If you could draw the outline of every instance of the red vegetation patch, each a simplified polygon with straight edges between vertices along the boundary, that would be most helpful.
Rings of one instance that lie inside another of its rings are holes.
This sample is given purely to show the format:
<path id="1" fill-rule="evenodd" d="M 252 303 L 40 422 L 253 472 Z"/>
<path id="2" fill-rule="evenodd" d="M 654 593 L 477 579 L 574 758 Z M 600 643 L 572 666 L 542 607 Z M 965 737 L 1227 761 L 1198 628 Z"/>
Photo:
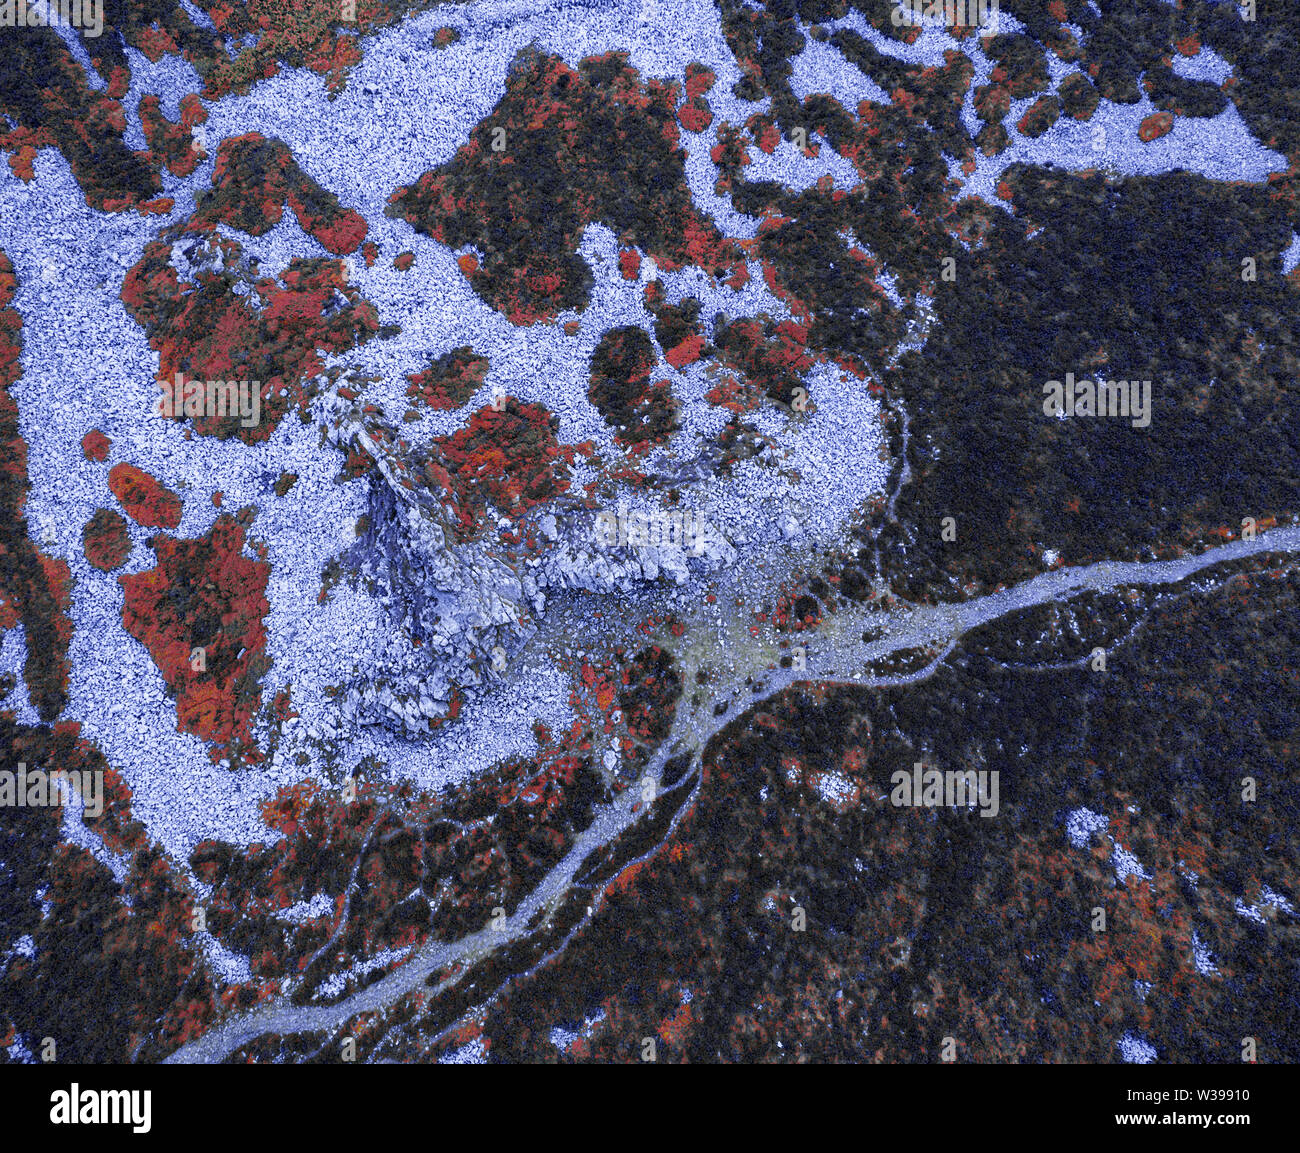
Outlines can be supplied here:
<path id="1" fill-rule="evenodd" d="M 1085 121 L 1091 117 L 1100 103 L 1100 96 L 1092 82 L 1081 73 L 1074 73 L 1064 78 L 1059 87 L 1058 92 L 1065 112 L 1076 120 Z"/>
<path id="2" fill-rule="evenodd" d="M 1011 95 L 1003 85 L 987 84 L 976 87 L 973 94 L 973 106 L 978 118 L 990 123 L 1000 121 L 1010 111 Z"/>
<path id="3" fill-rule="evenodd" d="M 174 124 L 163 117 L 158 96 L 150 94 L 142 97 L 138 110 L 155 169 L 164 165 L 175 176 L 189 176 L 207 154 L 195 145 L 191 130 L 208 119 L 208 112 L 194 93 L 187 93 L 180 102 L 180 121 Z"/>
<path id="4" fill-rule="evenodd" d="M 760 113 L 751 116 L 745 125 L 759 150 L 767 154 L 773 154 L 781 139 L 779 131 L 771 114 Z"/>
<path id="5" fill-rule="evenodd" d="M 634 249 L 625 249 L 620 251 L 618 258 L 621 277 L 628 281 L 634 281 L 638 278 L 641 261 L 640 254 Z"/>
<path id="6" fill-rule="evenodd" d="M 1168 111 L 1159 111 L 1143 119 L 1139 127 L 1139 138 L 1144 142 L 1150 142 L 1169 133 L 1173 129 L 1174 119 L 1173 113 Z"/>
<path id="7" fill-rule="evenodd" d="M 393 194 L 387 211 L 455 250 L 472 246 L 482 254 L 481 266 L 466 272 L 477 293 L 516 324 L 532 324 L 587 305 L 591 271 L 576 251 L 585 226 L 596 221 L 610 226 L 624 247 L 638 247 L 668 271 L 693 263 L 720 278 L 732 271 L 741 254 L 694 205 L 687 186 L 676 116 L 679 88 L 652 79 L 644 86 L 623 52 L 583 60 L 575 71 L 558 57 L 527 50 L 512 65 L 505 96 L 452 161 Z M 653 208 L 627 191 L 636 188 L 655 188 Z"/>
<path id="8" fill-rule="evenodd" d="M 604 335 L 592 355 L 588 397 L 610 426 L 616 430 L 618 440 L 625 445 L 657 444 L 670 437 L 677 426 L 675 401 L 668 381 L 650 382 L 650 375 L 657 359 L 649 336 L 638 326 L 626 326 L 610 330 Z"/>
<path id="9" fill-rule="evenodd" d="M 117 513 L 102 508 L 97 510 L 83 529 L 83 547 L 88 563 L 105 572 L 121 567 L 130 553 L 131 543 L 125 520 Z"/>
<path id="10" fill-rule="evenodd" d="M 572 461 L 574 449 L 559 445 L 555 435 L 559 421 L 544 406 L 508 400 L 500 412 L 488 405 L 473 414 L 468 426 L 450 436 L 434 440 L 423 468 L 425 480 L 435 492 L 440 491 L 462 539 L 470 537 L 483 526 L 487 501 L 506 515 L 516 516 L 568 489 L 567 465 Z"/>
<path id="11" fill-rule="evenodd" d="M 182 513 L 182 502 L 176 494 L 164 486 L 148 473 L 131 464 L 123 462 L 116 465 L 110 470 L 108 480 L 110 489 L 132 519 L 143 527 L 158 527 L 172 530 L 178 527 Z"/>
<path id="12" fill-rule="evenodd" d="M 252 292 L 235 292 L 249 281 L 239 270 L 243 249 L 232 240 L 182 233 L 176 241 L 192 253 L 206 246 L 219 249 L 223 267 L 218 271 L 199 270 L 192 281 L 181 282 L 170 262 L 174 243 L 163 240 L 147 243 L 141 260 L 127 273 L 121 295 L 130 314 L 147 329 L 151 347 L 159 353 L 161 380 L 173 381 L 179 373 L 187 380 L 256 380 L 262 389 L 260 422 L 245 428 L 239 416 L 210 415 L 190 418 L 198 432 L 224 439 L 234 435 L 248 443 L 266 440 L 288 408 L 302 401 L 304 383 L 325 370 L 318 349 L 340 354 L 369 339 L 379 329 L 376 311 L 347 280 L 339 260 L 294 258 L 278 282 L 267 276 L 252 282 Z"/>
<path id="13" fill-rule="evenodd" d="M 713 120 L 713 114 L 707 101 L 702 95 L 691 98 L 682 105 L 679 111 L 679 118 L 682 125 L 687 131 L 698 133 L 706 131 L 711 125 Z"/>
<path id="14" fill-rule="evenodd" d="M 106 435 L 96 428 L 83 437 L 81 444 L 83 454 L 87 460 L 101 462 L 105 460 L 112 442 Z"/>
<path id="15" fill-rule="evenodd" d="M 662 288 L 655 282 L 646 287 L 646 307 L 656 318 L 655 333 L 667 362 L 678 371 L 701 358 L 707 344 L 699 327 L 700 302 L 695 297 L 687 298 L 676 305 L 665 304 Z"/>
<path id="16" fill-rule="evenodd" d="M 1027 110 L 1017 125 L 1018 131 L 1029 138 L 1036 138 L 1044 134 L 1060 118 L 1061 102 L 1055 95 L 1049 93 L 1040 97 Z"/>
<path id="17" fill-rule="evenodd" d="M 725 363 L 740 371 L 769 398 L 788 405 L 792 403 L 795 388 L 801 385 L 801 376 L 813 367 L 814 362 L 806 350 L 807 330 L 801 325 L 791 321 L 761 323 L 752 319 L 738 319 L 720 329 L 714 339 Z"/>
<path id="18" fill-rule="evenodd" d="M 362 60 L 358 34 L 396 23 L 408 13 L 410 6 L 390 0 L 358 0 L 354 10 L 355 19 L 344 19 L 345 7 L 336 0 L 298 0 L 293 4 L 259 3 L 205 3 L 201 4 L 221 37 L 194 28 L 180 6 L 158 9 L 158 17 L 183 47 L 205 81 L 204 97 L 211 100 L 233 93 L 247 93 L 256 82 L 277 75 L 282 61 L 294 67 L 305 67 L 327 77 L 327 93 L 332 100 L 345 87 L 349 69 Z M 236 51 L 233 60 L 226 49 Z"/>
<path id="19" fill-rule="evenodd" d="M 1047 88 L 1050 82 L 1046 58 L 1040 46 L 1030 37 L 1013 34 L 1005 34 L 994 37 L 983 45 L 985 53 L 997 62 L 990 75 L 993 84 L 1004 86 L 1013 99 L 1021 99 Z"/>
<path id="20" fill-rule="evenodd" d="M 397 256 L 393 262 L 394 268 L 400 271 L 407 271 L 413 266 L 415 259 L 414 253 L 409 251 L 404 251 Z"/>
<path id="21" fill-rule="evenodd" d="M 628 733 L 642 746 L 627 759 L 637 764 L 664 739 L 671 730 L 677 701 L 681 693 L 681 682 L 670 655 L 658 645 L 652 645 L 639 652 L 629 660 L 619 674 L 621 687 L 618 692 L 618 704 L 624 715 Z"/>
<path id="22" fill-rule="evenodd" d="M 213 887 L 209 926 L 229 946 L 252 955 L 254 972 L 264 977 L 299 974 L 309 989 L 361 957 L 434 939 L 455 940 L 488 924 L 496 906 L 511 910 L 572 845 L 576 831 L 590 824 L 594 804 L 606 798 L 601 780 L 587 757 L 571 750 L 571 741 L 547 748 L 536 759 L 505 762 L 469 784 L 453 788 L 435 798 L 404 785 L 394 789 L 360 782 L 356 798 L 350 802 L 306 784 L 283 789 L 262 810 L 267 824 L 284 835 L 271 846 L 242 850 L 217 840 L 201 841 L 190 858 L 196 876 Z M 295 925 L 275 916 L 277 910 L 322 894 L 328 898 L 328 912 Z M 336 931 L 336 949 L 321 949 Z"/>
<path id="23" fill-rule="evenodd" d="M 129 633 L 145 645 L 177 702 L 178 730 L 193 733 L 213 745 L 210 754 L 214 761 L 224 756 L 256 764 L 263 756 L 253 744 L 250 727 L 261 700 L 260 680 L 271 665 L 264 652 L 266 635 L 262 620 L 270 610 L 265 593 L 271 565 L 243 557 L 244 529 L 231 515 L 222 514 L 203 538 L 185 540 L 159 535 L 149 541 L 159 560 L 152 570 L 118 578 L 124 589 L 123 623 Z"/>
<path id="24" fill-rule="evenodd" d="M 12 170 L 23 180 L 33 179 L 32 161 L 38 148 L 58 147 L 90 206 L 104 212 L 122 211 L 152 199 L 161 189 L 160 179 L 147 162 L 149 154 L 130 151 L 122 140 L 128 119 L 120 100 L 125 93 L 130 74 L 115 68 L 111 83 L 102 91 L 91 90 L 85 73 L 56 32 L 46 28 L 32 28 L 3 35 L 5 76 L 19 81 L 0 85 L 0 150 L 16 153 L 10 160 Z M 15 126 L 10 129 L 3 117 Z"/>
<path id="25" fill-rule="evenodd" d="M 365 238 L 368 230 L 365 219 L 352 209 L 343 208 L 334 194 L 323 188 L 300 169 L 285 143 L 255 133 L 225 139 L 219 146 L 212 179 L 213 188 L 200 197 L 194 219 L 200 225 L 222 222 L 254 235 L 262 235 L 280 222 L 286 201 L 302 227 L 335 256 L 354 252 Z"/>
<path id="26" fill-rule="evenodd" d="M 482 385 L 490 366 L 487 358 L 477 354 L 468 346 L 461 346 L 438 358 L 423 372 L 406 376 L 411 383 L 407 390 L 407 396 L 420 399 L 433 409 L 450 409 L 462 407 Z"/>
<path id="27" fill-rule="evenodd" d="M 66 563 L 45 557 L 33 544 L 24 511 L 28 488 L 27 447 L 20 431 L 18 407 L 8 390 L 21 377 L 21 315 L 10 306 L 17 284 L 10 260 L 0 251 L 0 597 L 4 597 L 6 620 L 17 613 L 24 626 L 27 654 L 23 672 L 30 698 L 43 721 L 54 720 L 65 705 L 70 665 L 67 654 L 73 626 L 67 612 L 70 605 L 71 578 Z"/>
<path id="28" fill-rule="evenodd" d="M 686 66 L 685 75 L 686 96 L 688 100 L 701 97 L 711 89 L 716 81 L 716 75 L 709 67 L 697 62 L 692 62 Z"/>
<path id="29" fill-rule="evenodd" d="M 679 370 L 698 360 L 705 345 L 704 337 L 700 334 L 692 334 L 676 345 L 668 349 L 665 353 L 665 358 L 672 367 Z"/>

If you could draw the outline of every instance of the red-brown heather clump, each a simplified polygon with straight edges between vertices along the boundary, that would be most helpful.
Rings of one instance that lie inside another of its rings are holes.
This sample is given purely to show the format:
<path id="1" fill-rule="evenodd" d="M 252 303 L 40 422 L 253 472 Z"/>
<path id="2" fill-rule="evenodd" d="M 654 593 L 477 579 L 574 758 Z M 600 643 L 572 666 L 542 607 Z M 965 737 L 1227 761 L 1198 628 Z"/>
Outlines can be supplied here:
<path id="1" fill-rule="evenodd" d="M 1048 88 L 1050 81 L 1046 58 L 1040 46 L 1030 36 L 1008 33 L 993 37 L 982 44 L 986 55 L 996 62 L 990 76 L 991 83 L 1004 87 L 1013 99 L 1021 99 Z"/>
<path id="2" fill-rule="evenodd" d="M 656 281 L 646 285 L 645 301 L 647 309 L 655 318 L 655 334 L 664 353 L 665 360 L 675 369 L 679 370 L 700 359 L 706 347 L 705 337 L 699 326 L 700 302 L 694 297 L 686 298 L 676 305 L 666 304 L 661 284 Z"/>
<path id="3" fill-rule="evenodd" d="M 181 282 L 170 263 L 173 242 L 164 240 L 147 243 L 141 260 L 127 273 L 121 295 L 129 312 L 146 330 L 160 360 L 159 377 L 171 383 L 180 372 L 185 380 L 258 381 L 262 387 L 261 418 L 256 425 L 244 427 L 239 416 L 188 417 L 198 432 L 224 439 L 235 435 L 249 444 L 268 439 L 284 413 L 303 400 L 304 383 L 325 370 L 318 350 L 341 354 L 368 340 L 379 328 L 377 313 L 349 282 L 339 260 L 294 258 L 278 281 L 266 276 L 251 283 L 262 308 L 253 308 L 248 295 L 235 292 L 243 249 L 233 240 L 221 238 L 210 241 L 220 248 L 225 267 L 220 272 L 198 271 L 193 282 Z M 175 244 L 199 245 L 211 238 L 181 231 Z"/>
<path id="4" fill-rule="evenodd" d="M 675 432 L 677 407 L 668 381 L 650 382 L 650 375 L 657 359 L 650 337 L 638 326 L 626 326 L 610 330 L 604 335 L 592 355 L 588 396 L 608 424 L 617 431 L 616 440 L 625 445 L 651 445 L 661 443 Z"/>
<path id="5" fill-rule="evenodd" d="M 1058 93 L 1065 112 L 1076 120 L 1085 121 L 1091 118 L 1100 103 L 1100 97 L 1095 87 L 1088 78 L 1081 73 L 1075 73 L 1064 77 L 1059 86 Z"/>
<path id="6" fill-rule="evenodd" d="M 713 114 L 704 94 L 712 88 L 717 76 L 712 70 L 701 64 L 693 62 L 686 67 L 686 99 L 680 108 L 678 114 L 682 126 L 692 132 L 702 132 L 707 130 L 712 123 Z"/>
<path id="7" fill-rule="evenodd" d="M 86 460 L 90 461 L 103 462 L 106 458 L 112 442 L 107 436 L 98 429 L 93 429 L 83 437 L 81 444 L 82 450 Z"/>
<path id="8" fill-rule="evenodd" d="M 147 647 L 177 703 L 177 727 L 213 744 L 210 754 L 214 761 L 223 757 L 256 764 L 263 756 L 253 744 L 250 725 L 261 703 L 260 680 L 271 665 L 265 654 L 266 633 L 262 621 L 270 609 L 265 593 L 271 565 L 243 557 L 244 528 L 233 516 L 221 514 L 204 538 L 179 540 L 162 534 L 149 541 L 159 560 L 155 569 L 118 578 L 126 594 L 122 620 L 128 632 Z"/>
<path id="9" fill-rule="evenodd" d="M 569 489 L 568 469 L 576 449 L 557 443 L 558 419 L 540 404 L 522 404 L 510 398 L 499 411 L 488 405 L 472 414 L 468 427 L 432 442 L 423 469 L 425 481 L 442 498 L 462 539 L 467 539 L 483 527 L 487 501 L 501 512 L 516 518 L 535 505 L 551 499 Z"/>
<path id="10" fill-rule="evenodd" d="M 685 72 L 685 89 L 687 99 L 703 96 L 712 88 L 716 81 L 716 74 L 708 67 L 698 62 L 693 62 L 687 65 Z"/>
<path id="11" fill-rule="evenodd" d="M 801 385 L 801 376 L 813 367 L 814 361 L 806 351 L 807 329 L 794 321 L 782 321 L 776 324 L 743 318 L 731 322 L 716 333 L 714 339 L 725 364 L 743 373 L 749 382 L 769 398 L 788 405 L 792 403 L 795 388 Z"/>
<path id="12" fill-rule="evenodd" d="M 778 631 L 791 630 L 796 632 L 814 628 L 821 622 L 825 611 L 820 600 L 825 600 L 827 609 L 833 613 L 833 594 L 829 585 L 818 577 L 814 577 L 805 592 L 799 585 L 792 586 L 783 581 L 778 590 L 779 595 L 770 615 L 770 624 Z M 759 615 L 760 621 L 767 622 L 769 614 L 763 613 Z M 782 660 L 783 667 L 787 667 L 786 658 Z"/>
<path id="13" fill-rule="evenodd" d="M 125 462 L 115 465 L 109 472 L 108 481 L 110 489 L 132 519 L 143 527 L 157 527 L 173 530 L 179 526 L 182 513 L 182 503 L 179 497 L 148 473 L 134 465 Z"/>
<path id="14" fill-rule="evenodd" d="M 151 93 L 141 98 L 138 111 L 155 170 L 163 166 L 175 176 L 189 176 L 207 154 L 195 146 L 191 130 L 208 119 L 208 112 L 194 93 L 187 93 L 180 101 L 180 120 L 175 123 L 168 121 L 162 113 L 159 98 Z"/>
<path id="15" fill-rule="evenodd" d="M 1061 113 L 1061 102 L 1055 94 L 1047 93 L 1040 97 L 1030 106 L 1017 124 L 1018 131 L 1030 138 L 1036 138 L 1042 135 L 1056 123 Z"/>
<path id="16" fill-rule="evenodd" d="M 652 645 L 639 652 L 626 663 L 619 675 L 618 704 L 623 713 L 628 732 L 638 743 L 638 748 L 627 757 L 633 763 L 640 763 L 671 731 L 677 701 L 681 693 L 681 682 L 669 653 L 657 645 Z"/>
<path id="17" fill-rule="evenodd" d="M 752 137 L 754 145 L 761 151 L 770 155 L 774 153 L 781 140 L 781 134 L 772 115 L 768 113 L 756 113 L 747 120 L 744 127 Z"/>
<path id="18" fill-rule="evenodd" d="M 407 271 L 413 266 L 415 259 L 414 253 L 409 251 L 404 251 L 394 258 L 393 265 L 396 270 L 401 271 Z"/>
<path id="19" fill-rule="evenodd" d="M 161 191 L 161 180 L 148 164 L 148 154 L 131 152 L 122 140 L 128 119 L 121 101 L 129 88 L 130 74 L 124 67 L 113 67 L 102 92 L 90 88 L 86 75 L 55 30 L 43 27 L 4 35 L 4 71 L 0 75 L 0 113 L 14 125 L 10 129 L 0 117 L 0 149 L 14 154 L 8 159 L 14 174 L 26 182 L 34 178 L 33 162 L 38 149 L 56 147 L 68 163 L 88 205 L 102 212 L 121 211 L 151 200 Z"/>
<path id="20" fill-rule="evenodd" d="M 332 100 L 345 87 L 349 69 L 363 59 L 357 34 L 394 23 L 408 12 L 408 6 L 387 0 L 357 0 L 354 20 L 344 20 L 344 7 L 336 0 L 301 0 L 293 4 L 216 4 L 206 9 L 215 27 L 237 51 L 233 59 L 222 50 L 200 71 L 206 83 L 204 94 L 210 100 L 231 93 L 246 93 L 254 84 L 279 72 L 281 60 L 295 67 L 302 66 L 327 77 L 327 92 Z"/>
<path id="21" fill-rule="evenodd" d="M 713 115 L 711 109 L 704 97 L 694 97 L 682 105 L 679 111 L 679 116 L 682 126 L 688 131 L 697 133 L 706 131 L 712 125 Z"/>
<path id="22" fill-rule="evenodd" d="M 1152 114 L 1144 119 L 1139 126 L 1139 138 L 1144 142 L 1150 142 L 1167 134 L 1172 130 L 1174 123 L 1174 116 L 1172 112 L 1166 111 L 1161 111 Z"/>
<path id="23" fill-rule="evenodd" d="M 203 99 L 214 100 L 233 93 L 246 94 L 257 82 L 276 75 L 283 63 L 295 68 L 304 67 L 327 77 L 326 92 L 331 100 L 344 89 L 350 68 L 361 61 L 362 36 L 403 21 L 413 9 L 408 0 L 358 0 L 352 13 L 338 0 L 297 0 L 292 4 L 260 2 L 251 5 L 213 0 L 202 0 L 197 6 L 206 18 L 202 27 L 190 18 L 184 5 L 168 3 L 133 3 L 114 7 L 108 15 L 109 37 L 115 33 L 155 64 L 166 54 L 178 54 L 194 67 L 204 82 Z M 123 94 L 131 77 L 124 66 L 112 69 L 122 75 Z M 103 65 L 91 44 L 92 64 Z M 115 47 L 116 58 L 124 60 L 120 47 Z M 61 44 L 56 34 L 50 32 L 51 39 Z"/>
<path id="24" fill-rule="evenodd" d="M 255 132 L 223 140 L 218 149 L 212 179 L 212 189 L 200 196 L 193 221 L 201 227 L 220 222 L 257 236 L 279 224 L 286 201 L 302 227 L 335 256 L 354 252 L 365 239 L 369 227 L 358 212 L 341 206 L 336 196 L 312 180 L 297 164 L 287 146 L 278 139 L 268 139 Z"/>
<path id="25" fill-rule="evenodd" d="M 106 572 L 117 568 L 124 564 L 131 550 L 131 543 L 125 520 L 117 513 L 102 508 L 97 510 L 83 529 L 83 548 L 88 562 L 94 567 Z"/>
<path id="26" fill-rule="evenodd" d="M 669 272 L 692 263 L 721 278 L 740 262 L 740 253 L 693 204 L 686 182 L 676 114 L 678 86 L 653 80 L 643 85 L 623 52 L 583 60 L 575 71 L 559 58 L 529 50 L 514 61 L 502 100 L 450 162 L 393 193 L 387 210 L 452 249 L 474 246 L 482 258 L 462 268 L 480 296 L 518 325 L 554 319 L 559 312 L 586 307 L 591 271 L 576 251 L 584 228 L 592 222 L 606 223 L 626 247 L 637 246 Z M 652 208 L 627 191 L 635 188 L 655 188 Z"/>
<path id="27" fill-rule="evenodd" d="M 976 86 L 973 95 L 973 106 L 978 118 L 990 125 L 1000 122 L 1010 111 L 1011 95 L 1005 86 L 994 84 Z"/>
<path id="28" fill-rule="evenodd" d="M 20 432 L 18 407 L 8 390 L 21 377 L 21 315 L 9 306 L 18 285 L 9 258 L 0 250 L 0 595 L 6 603 L 6 617 L 17 613 L 24 627 L 27 655 L 23 673 L 31 700 L 42 720 L 52 721 L 62 710 L 66 697 L 70 664 L 67 653 L 73 626 L 69 616 L 71 579 L 66 563 L 46 557 L 33 544 L 24 511 L 29 484 L 27 469 L 27 446 Z"/>
<path id="29" fill-rule="evenodd" d="M 423 401 L 433 409 L 453 409 L 463 406 L 482 385 L 490 366 L 489 359 L 476 353 L 468 346 L 461 346 L 434 360 L 428 369 L 421 373 L 407 375 L 407 380 L 411 382 L 405 395 Z"/>

